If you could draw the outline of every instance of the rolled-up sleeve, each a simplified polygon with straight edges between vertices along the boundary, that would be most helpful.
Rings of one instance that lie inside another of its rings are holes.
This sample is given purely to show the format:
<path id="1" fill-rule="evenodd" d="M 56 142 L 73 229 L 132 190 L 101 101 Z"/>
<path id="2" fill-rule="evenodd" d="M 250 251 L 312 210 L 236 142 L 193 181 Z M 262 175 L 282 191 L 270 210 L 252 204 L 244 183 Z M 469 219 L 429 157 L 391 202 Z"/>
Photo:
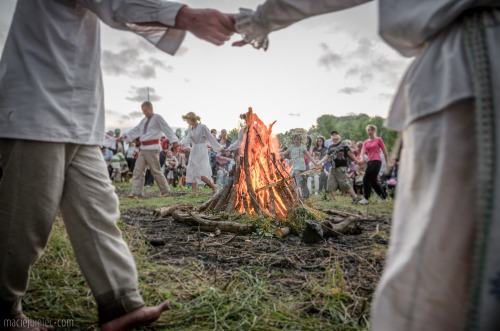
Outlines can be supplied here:
<path id="1" fill-rule="evenodd" d="M 143 37 L 160 49 L 172 55 L 178 50 L 185 36 L 185 31 L 173 28 L 178 12 L 185 4 L 162 0 L 77 0 L 78 4 L 94 13 L 106 24 L 113 28 L 127 30 L 129 30 Z M 149 26 L 139 25 L 136 23 L 156 23 L 162 23 L 165 26 Z"/>

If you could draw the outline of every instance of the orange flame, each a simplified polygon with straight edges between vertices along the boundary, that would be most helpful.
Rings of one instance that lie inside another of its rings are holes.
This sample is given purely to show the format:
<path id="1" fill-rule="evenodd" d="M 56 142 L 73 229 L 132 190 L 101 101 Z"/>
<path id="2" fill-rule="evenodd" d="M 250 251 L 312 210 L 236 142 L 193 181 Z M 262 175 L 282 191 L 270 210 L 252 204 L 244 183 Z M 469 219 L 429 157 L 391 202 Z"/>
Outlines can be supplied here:
<path id="1" fill-rule="evenodd" d="M 292 183 L 281 184 L 255 193 L 256 189 L 260 188 L 279 181 L 290 176 L 290 170 L 286 164 L 280 161 L 279 148 L 279 142 L 276 136 L 272 135 L 272 129 L 274 122 L 267 127 L 253 111 L 250 107 L 246 117 L 247 128 L 244 141 L 242 142 L 240 150 L 240 160 L 239 164 L 240 168 L 238 184 L 236 185 L 237 195 L 236 208 L 241 212 L 247 211 L 252 214 L 257 213 L 254 207 L 257 203 L 260 209 L 260 212 L 266 216 L 276 216 L 279 220 L 286 217 L 289 209 L 296 203 L 292 188 L 289 187 Z M 248 168 L 248 174 L 246 173 L 245 168 L 246 163 Z M 244 152 L 248 143 L 248 152 Z M 251 182 L 251 188 L 247 186 Z M 252 196 L 256 197 L 252 202 Z M 250 180 L 247 182 L 247 175 Z"/>

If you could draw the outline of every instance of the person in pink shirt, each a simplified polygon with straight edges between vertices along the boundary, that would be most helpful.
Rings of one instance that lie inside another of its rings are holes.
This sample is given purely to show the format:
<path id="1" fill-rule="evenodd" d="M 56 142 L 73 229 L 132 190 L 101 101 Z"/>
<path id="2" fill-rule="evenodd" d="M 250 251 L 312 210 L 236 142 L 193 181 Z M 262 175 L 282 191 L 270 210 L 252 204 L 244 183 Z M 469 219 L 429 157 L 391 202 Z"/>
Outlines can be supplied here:
<path id="1" fill-rule="evenodd" d="M 363 179 L 364 195 L 365 198 L 358 203 L 363 204 L 368 204 L 372 187 L 380 197 L 382 203 L 387 201 L 387 196 L 378 182 L 378 176 L 381 166 L 381 159 L 380 150 L 383 154 L 387 165 L 388 163 L 388 157 L 384 142 L 381 138 L 376 136 L 377 128 L 375 125 L 367 125 L 366 130 L 370 139 L 364 141 L 360 155 L 360 162 L 362 165 L 365 161 L 365 153 L 368 157 L 367 165 Z"/>

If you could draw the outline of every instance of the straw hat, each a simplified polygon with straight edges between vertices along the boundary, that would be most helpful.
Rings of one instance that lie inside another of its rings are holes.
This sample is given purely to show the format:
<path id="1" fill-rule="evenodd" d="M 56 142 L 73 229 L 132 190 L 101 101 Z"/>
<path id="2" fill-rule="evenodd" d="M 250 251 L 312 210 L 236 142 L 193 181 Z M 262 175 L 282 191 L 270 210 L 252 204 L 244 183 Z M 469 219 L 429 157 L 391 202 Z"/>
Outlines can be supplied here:
<path id="1" fill-rule="evenodd" d="M 187 114 L 182 116 L 182 119 L 185 120 L 190 119 L 196 121 L 200 121 L 200 117 L 193 112 L 188 112 Z"/>

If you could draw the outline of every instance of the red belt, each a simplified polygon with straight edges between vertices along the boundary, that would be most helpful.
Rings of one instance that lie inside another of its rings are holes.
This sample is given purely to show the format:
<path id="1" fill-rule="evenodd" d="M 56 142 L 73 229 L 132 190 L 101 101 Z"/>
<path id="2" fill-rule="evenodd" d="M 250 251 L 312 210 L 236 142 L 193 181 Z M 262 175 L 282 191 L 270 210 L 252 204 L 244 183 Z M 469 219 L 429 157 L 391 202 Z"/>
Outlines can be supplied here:
<path id="1" fill-rule="evenodd" d="M 160 140 L 158 139 L 156 140 L 151 140 L 145 141 L 141 141 L 141 145 L 146 146 L 146 145 L 150 145 L 159 144 L 160 142 Z"/>

